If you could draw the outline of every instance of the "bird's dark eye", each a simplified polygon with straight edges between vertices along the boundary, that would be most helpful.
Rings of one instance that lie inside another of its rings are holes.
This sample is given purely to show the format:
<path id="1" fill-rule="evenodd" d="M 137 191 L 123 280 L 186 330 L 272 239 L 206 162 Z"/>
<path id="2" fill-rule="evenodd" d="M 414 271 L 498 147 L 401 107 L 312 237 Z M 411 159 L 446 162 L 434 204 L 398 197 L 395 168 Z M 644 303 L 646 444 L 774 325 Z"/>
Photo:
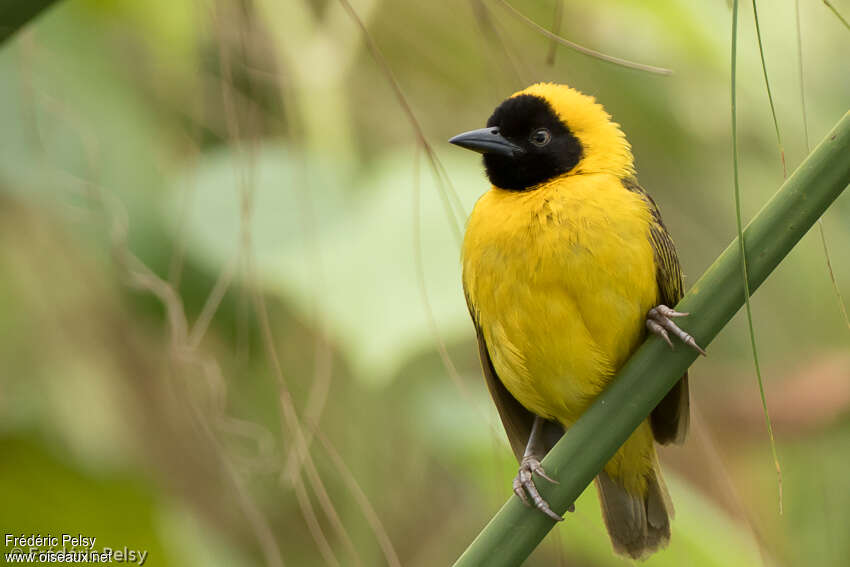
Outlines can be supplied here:
<path id="1" fill-rule="evenodd" d="M 545 128 L 539 128 L 532 133 L 529 139 L 531 143 L 538 147 L 542 147 L 548 144 L 551 139 L 551 135 L 549 130 Z"/>

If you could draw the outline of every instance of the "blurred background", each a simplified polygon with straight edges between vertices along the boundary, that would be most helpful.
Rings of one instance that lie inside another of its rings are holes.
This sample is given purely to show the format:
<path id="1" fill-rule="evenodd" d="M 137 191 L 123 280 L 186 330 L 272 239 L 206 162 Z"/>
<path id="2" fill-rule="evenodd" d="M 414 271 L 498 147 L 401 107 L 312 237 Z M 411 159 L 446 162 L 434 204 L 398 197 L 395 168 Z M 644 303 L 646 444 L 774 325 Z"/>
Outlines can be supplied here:
<path id="1" fill-rule="evenodd" d="M 725 2 L 603 0 L 592 4 L 549 0 L 515 3 L 516 10 L 546 28 L 601 52 L 674 70 L 662 76 L 616 66 L 552 43 L 500 0 L 412 1 L 352 0 L 353 13 L 337 0 L 63 0 L 0 46 L 0 526 L 14 534 L 77 532 L 98 538 L 98 545 L 149 550 L 148 565 L 449 565 L 508 497 L 516 466 L 483 383 L 460 283 L 459 236 L 473 203 L 487 188 L 479 158 L 445 143 L 451 135 L 482 126 L 500 100 L 534 81 L 561 81 L 597 97 L 622 126 L 633 146 L 641 183 L 655 197 L 678 247 L 687 282 L 693 283 L 734 236 L 729 80 L 731 9 Z M 779 514 L 778 491 L 744 321 L 740 313 L 692 369 L 692 432 L 684 447 L 661 451 L 677 513 L 671 546 L 645 563 L 651 566 L 848 565 L 850 512 L 850 339 L 815 227 L 752 299 L 757 337 L 783 472 L 784 512 Z M 850 32 L 821 1 L 799 5 L 806 121 L 804 129 L 794 1 L 765 2 L 760 24 L 789 173 L 850 107 Z M 783 169 L 760 66 L 751 4 L 741 3 L 738 112 L 744 216 L 749 219 L 782 183 Z M 612 554 L 592 487 L 531 557 L 528 565 L 613 566 L 628 563 Z M 850 300 L 850 195 L 843 195 L 822 220 L 838 290 Z M 838 0 L 835 9 L 850 15 L 850 3 Z"/>

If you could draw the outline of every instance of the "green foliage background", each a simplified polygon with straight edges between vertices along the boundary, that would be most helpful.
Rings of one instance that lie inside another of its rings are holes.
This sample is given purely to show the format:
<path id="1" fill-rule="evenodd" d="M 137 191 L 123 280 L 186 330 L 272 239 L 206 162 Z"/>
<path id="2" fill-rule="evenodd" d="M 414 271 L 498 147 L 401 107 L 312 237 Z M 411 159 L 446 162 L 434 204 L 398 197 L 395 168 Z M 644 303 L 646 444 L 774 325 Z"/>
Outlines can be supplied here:
<path id="1" fill-rule="evenodd" d="M 0 449 L 0 523 L 8 533 L 79 531 L 106 546 L 147 548 L 151 565 L 285 565 L 362 564 L 442 565 L 452 562 L 506 497 L 515 467 L 484 389 L 460 285 L 457 238 L 413 130 L 356 26 L 336 2 L 217 1 L 199 2 L 67 0 L 58 4 L 0 48 Z M 536 80 L 565 82 L 597 97 L 624 128 L 634 148 L 641 182 L 657 199 L 692 280 L 734 236 L 728 101 L 729 9 L 724 3 L 610 1 L 563 6 L 562 35 L 610 54 L 674 69 L 669 78 L 623 69 L 560 48 L 549 66 L 550 44 L 494 2 L 395 2 L 364 0 L 353 3 L 395 75 L 467 214 L 486 186 L 478 159 L 443 143 L 452 134 L 481 126 L 500 99 Z M 776 485 L 742 318 L 736 318 L 693 369 L 694 431 L 685 447 L 662 451 L 677 513 L 672 546 L 646 565 L 847 565 L 850 553 L 844 527 L 849 523 L 850 331 L 841 319 L 817 234 L 808 235 L 752 300 L 784 476 L 785 514 L 777 514 Z M 739 52 L 739 126 L 745 218 L 759 208 L 783 178 L 761 74 L 751 13 L 743 8 Z M 810 138 L 816 142 L 849 107 L 850 76 L 844 59 L 850 36 L 826 6 L 814 2 L 801 5 L 805 82 Z M 793 2 L 783 0 L 760 10 L 767 60 L 790 170 L 804 157 Z M 615 565 L 591 489 L 577 502 L 577 510 L 530 559 L 528 564 Z M 844 195 L 824 218 L 839 289 L 850 299 L 850 200 Z M 550 27 L 556 4 L 550 1 L 515 5 L 529 17 Z M 311 457 L 294 484 L 288 472 L 299 459 L 299 434 L 309 439 Z M 454 366 L 447 370 L 438 345 Z"/>

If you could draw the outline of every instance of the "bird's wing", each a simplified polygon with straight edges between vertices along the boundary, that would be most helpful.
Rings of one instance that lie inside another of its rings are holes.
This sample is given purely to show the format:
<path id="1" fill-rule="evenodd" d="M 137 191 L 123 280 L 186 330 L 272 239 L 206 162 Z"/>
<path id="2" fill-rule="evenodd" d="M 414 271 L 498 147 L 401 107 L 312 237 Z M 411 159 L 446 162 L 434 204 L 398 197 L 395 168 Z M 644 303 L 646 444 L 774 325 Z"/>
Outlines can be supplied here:
<path id="1" fill-rule="evenodd" d="M 512 449 L 518 461 L 522 459 L 531 431 L 535 415 L 521 404 L 511 395 L 498 376 L 492 363 L 483 333 L 477 321 L 474 308 L 467 295 L 467 303 L 476 331 L 480 360 L 487 386 L 499 414 Z M 563 434 L 564 430 L 559 424 L 547 420 L 544 430 L 544 445 L 547 452 Z"/>
<path id="2" fill-rule="evenodd" d="M 656 282 L 658 287 L 660 302 L 672 308 L 680 301 L 683 295 L 683 279 L 675 246 L 661 218 L 660 212 L 652 197 L 640 187 L 635 179 L 628 179 L 623 182 L 626 189 L 638 193 L 648 204 L 652 217 L 650 228 L 650 241 L 654 254 L 656 269 Z M 689 395 L 688 376 L 687 371 L 651 413 L 651 426 L 656 441 L 663 444 L 672 442 L 683 443 L 689 424 Z"/>

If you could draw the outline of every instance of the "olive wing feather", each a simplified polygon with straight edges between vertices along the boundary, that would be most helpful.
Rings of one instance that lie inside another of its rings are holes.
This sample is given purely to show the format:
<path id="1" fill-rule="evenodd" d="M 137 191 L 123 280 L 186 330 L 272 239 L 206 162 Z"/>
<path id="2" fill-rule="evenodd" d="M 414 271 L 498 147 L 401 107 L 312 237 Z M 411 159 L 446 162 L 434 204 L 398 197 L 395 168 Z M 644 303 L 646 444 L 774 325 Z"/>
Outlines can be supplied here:
<path id="1" fill-rule="evenodd" d="M 642 189 L 634 179 L 628 179 L 623 182 L 626 189 L 639 194 L 648 204 L 651 215 L 649 238 L 653 250 L 656 268 L 656 279 L 660 303 L 673 308 L 684 295 L 683 280 L 679 260 L 674 244 L 661 218 L 660 211 L 651 196 Z M 687 371 L 656 407 L 651 414 L 650 421 L 653 433 L 657 442 L 664 444 L 672 442 L 682 443 L 686 436 L 689 424 L 689 393 L 688 376 Z"/>

